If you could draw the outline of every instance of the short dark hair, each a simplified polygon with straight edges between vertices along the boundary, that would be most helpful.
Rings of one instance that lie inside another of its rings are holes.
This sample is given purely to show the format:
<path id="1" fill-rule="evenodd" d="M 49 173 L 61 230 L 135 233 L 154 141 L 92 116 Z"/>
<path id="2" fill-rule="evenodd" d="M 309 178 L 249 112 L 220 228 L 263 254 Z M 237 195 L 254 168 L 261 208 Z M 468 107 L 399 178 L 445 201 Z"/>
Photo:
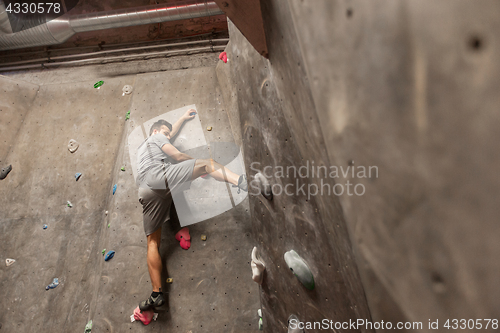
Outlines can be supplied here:
<path id="1" fill-rule="evenodd" d="M 157 121 L 151 126 L 149 135 L 151 136 L 153 132 L 155 129 L 159 131 L 161 130 L 161 126 L 165 126 L 169 128 L 171 132 L 172 128 L 172 125 L 168 122 L 165 120 L 161 119 Z"/>

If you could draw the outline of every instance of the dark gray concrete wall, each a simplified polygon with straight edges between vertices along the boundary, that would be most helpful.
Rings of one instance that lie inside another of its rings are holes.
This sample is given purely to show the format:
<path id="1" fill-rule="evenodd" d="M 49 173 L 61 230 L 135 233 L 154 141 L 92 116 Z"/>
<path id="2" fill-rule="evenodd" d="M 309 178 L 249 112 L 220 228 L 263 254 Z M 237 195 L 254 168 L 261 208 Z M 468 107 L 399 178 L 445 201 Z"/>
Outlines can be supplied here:
<path id="1" fill-rule="evenodd" d="M 325 319 L 343 322 L 360 318 L 369 319 L 370 315 L 338 198 L 334 196 L 308 196 L 299 191 L 300 186 L 319 185 L 320 179 L 303 179 L 299 177 L 276 177 L 272 171 L 271 183 L 282 188 L 290 184 L 292 195 L 275 195 L 273 201 L 268 201 L 261 196 L 250 195 L 253 229 L 259 249 L 267 266 L 261 297 L 265 332 L 275 332 L 286 331 L 288 317 L 294 313 L 301 321 L 321 321 Z M 229 23 L 230 33 L 232 88 L 237 99 L 246 167 L 250 177 L 267 166 L 275 168 L 305 165 L 306 161 L 315 161 L 317 165 L 330 165 L 326 148 L 297 42 L 290 12 L 286 1 L 262 2 L 270 55 L 269 61 L 260 56 L 251 46 L 233 24 Z M 283 255 L 288 250 L 295 250 L 306 260 L 316 280 L 315 291 L 310 291 L 300 284 L 287 267 Z M 326 180 L 331 187 L 334 181 Z"/>
<path id="2" fill-rule="evenodd" d="M 250 164 L 257 161 L 263 166 L 302 165 L 308 160 L 325 166 L 377 166 L 378 174 L 370 178 L 348 175 L 334 181 L 339 184 L 363 184 L 365 195 L 319 196 L 310 198 L 278 196 L 270 203 L 262 197 L 250 197 L 253 229 L 268 266 L 262 297 L 266 329 L 270 332 L 281 330 L 289 314 L 296 313 L 301 320 L 370 318 L 365 295 L 374 321 L 421 321 L 426 332 L 428 320 L 465 319 L 498 318 L 500 314 L 499 291 L 496 278 L 500 272 L 497 217 L 500 213 L 496 201 L 500 183 L 496 171 L 500 162 L 497 150 L 500 100 L 496 91 L 499 81 L 499 39 L 492 32 L 498 29 L 498 3 L 489 0 L 480 4 L 464 1 L 433 2 L 429 1 L 372 2 L 344 1 L 261 1 L 270 53 L 269 62 L 258 56 L 231 23 L 232 77 L 238 104 L 247 171 L 252 175 Z M 294 249 L 305 257 L 318 281 L 317 295 L 302 288 L 284 267 L 283 252 Z M 272 184 L 286 185 L 291 179 L 271 177 Z M 319 183 L 318 178 L 300 180 L 306 183 Z"/>
<path id="3" fill-rule="evenodd" d="M 500 254 L 497 198 L 500 184 L 496 170 L 500 164 L 498 149 L 500 121 L 499 111 L 500 99 L 495 91 L 499 84 L 500 38 L 492 32 L 499 28 L 498 14 L 499 2 L 435 1 L 364 2 L 358 1 L 294 1 L 289 2 L 323 134 L 331 162 L 342 166 L 352 159 L 356 165 L 378 166 L 380 176 L 375 179 L 355 179 L 367 188 L 364 196 L 342 196 L 341 200 L 347 222 L 356 247 L 367 296 L 374 319 L 424 321 L 438 319 L 443 323 L 448 319 L 498 318 L 500 314 L 500 289 L 497 285 L 500 263 L 497 259 Z"/>

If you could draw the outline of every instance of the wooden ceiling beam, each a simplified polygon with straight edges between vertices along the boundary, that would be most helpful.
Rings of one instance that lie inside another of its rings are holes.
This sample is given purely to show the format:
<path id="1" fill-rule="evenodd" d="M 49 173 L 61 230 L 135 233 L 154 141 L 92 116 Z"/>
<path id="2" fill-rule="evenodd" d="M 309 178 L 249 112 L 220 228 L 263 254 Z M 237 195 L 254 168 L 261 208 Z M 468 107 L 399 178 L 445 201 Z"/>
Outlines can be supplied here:
<path id="1" fill-rule="evenodd" d="M 260 0 L 214 0 L 219 7 L 240 31 L 257 51 L 260 54 L 266 58 L 268 58 L 268 51 L 262 15 L 261 9 Z"/>

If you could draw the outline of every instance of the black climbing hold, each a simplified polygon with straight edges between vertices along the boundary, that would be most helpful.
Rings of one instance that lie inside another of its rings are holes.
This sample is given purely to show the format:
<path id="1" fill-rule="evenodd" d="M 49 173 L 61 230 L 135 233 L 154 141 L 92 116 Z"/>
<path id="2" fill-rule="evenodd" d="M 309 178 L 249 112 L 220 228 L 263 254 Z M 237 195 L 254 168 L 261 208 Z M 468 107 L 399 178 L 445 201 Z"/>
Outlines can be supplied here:
<path id="1" fill-rule="evenodd" d="M 258 172 L 254 177 L 254 178 L 257 182 L 260 189 L 261 193 L 266 199 L 270 200 L 274 199 L 273 198 L 272 188 L 267 178 L 262 173 Z"/>
<path id="2" fill-rule="evenodd" d="M 75 176 L 76 181 L 78 181 L 82 175 L 82 173 L 76 173 Z"/>
<path id="3" fill-rule="evenodd" d="M 13 166 L 9 165 L 8 166 L 1 169 L 0 174 L 0 179 L 4 179 L 12 169 L 12 167 Z"/>

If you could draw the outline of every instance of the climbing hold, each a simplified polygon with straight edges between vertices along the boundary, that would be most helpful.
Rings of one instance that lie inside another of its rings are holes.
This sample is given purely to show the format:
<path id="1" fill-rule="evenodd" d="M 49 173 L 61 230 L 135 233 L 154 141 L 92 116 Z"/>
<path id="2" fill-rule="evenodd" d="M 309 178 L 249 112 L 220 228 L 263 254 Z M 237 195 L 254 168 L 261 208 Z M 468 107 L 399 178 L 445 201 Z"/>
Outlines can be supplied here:
<path id="1" fill-rule="evenodd" d="M 102 255 L 105 255 L 106 249 L 103 249 L 102 251 Z"/>
<path id="2" fill-rule="evenodd" d="M 71 208 L 73 207 L 72 203 L 69 201 L 67 201 L 67 206 Z"/>
<path id="3" fill-rule="evenodd" d="M 85 332 L 83 333 L 90 333 L 92 329 L 92 320 L 91 320 L 86 324 L 85 328 Z"/>
<path id="4" fill-rule="evenodd" d="M 125 171 L 125 167 L 123 165 L 121 168 L 121 171 Z"/>
<path id="5" fill-rule="evenodd" d="M 44 223 L 43 228 L 44 230 L 48 228 L 49 227 L 45 224 Z"/>
<path id="6" fill-rule="evenodd" d="M 206 241 L 207 240 L 207 236 L 205 235 L 201 235 L 201 239 L 202 241 Z"/>
<path id="7" fill-rule="evenodd" d="M 263 330 L 263 319 L 261 318 L 259 318 L 259 330 Z"/>
<path id="8" fill-rule="evenodd" d="M 287 264 L 290 269 L 298 279 L 307 289 L 312 290 L 315 288 L 315 284 L 313 275 L 311 271 L 303 259 L 293 250 L 292 250 L 285 253 L 284 258 Z"/>
<path id="9" fill-rule="evenodd" d="M 11 266 L 14 262 L 15 263 L 16 260 L 7 258 L 6 261 L 6 265 L 7 267 Z"/>
<path id="10" fill-rule="evenodd" d="M 262 317 L 262 310 L 260 309 L 258 309 L 258 315 L 261 319 Z"/>
<path id="11" fill-rule="evenodd" d="M 76 140 L 72 139 L 71 139 L 68 144 L 68 150 L 72 153 L 73 153 L 78 149 L 79 145 L 79 144 Z"/>
<path id="12" fill-rule="evenodd" d="M 191 111 L 190 116 L 193 116 L 197 114 L 196 112 L 192 112 Z"/>
<path id="13" fill-rule="evenodd" d="M 9 165 L 5 167 L 0 170 L 0 180 L 5 179 L 8 174 L 9 174 L 12 169 L 12 165 Z"/>
<path id="14" fill-rule="evenodd" d="M 115 251 L 111 250 L 105 255 L 105 256 L 104 260 L 107 261 L 108 261 L 112 258 L 114 257 Z"/>
<path id="15" fill-rule="evenodd" d="M 114 195 L 117 189 L 117 185 L 116 183 L 113 187 L 113 195 Z"/>
<path id="16" fill-rule="evenodd" d="M 46 285 L 46 290 L 52 289 L 56 288 L 59 284 L 58 278 L 54 278 L 52 283 L 47 286 Z"/>
<path id="17" fill-rule="evenodd" d="M 137 320 L 142 322 L 144 325 L 148 325 L 152 320 L 156 321 L 157 317 L 158 317 L 158 313 L 154 313 L 153 310 L 143 311 L 140 310 L 139 305 L 134 311 L 133 315 L 130 316 L 131 322 L 133 322 Z"/>
<path id="18" fill-rule="evenodd" d="M 82 175 L 82 173 L 76 173 L 75 176 L 76 181 L 78 181 Z"/>
<path id="19" fill-rule="evenodd" d="M 212 127 L 207 127 L 207 131 L 212 131 Z"/>
<path id="20" fill-rule="evenodd" d="M 107 227 L 110 228 L 110 224 L 108 224 Z"/>
<path id="21" fill-rule="evenodd" d="M 108 215 L 108 211 L 105 211 L 105 215 Z"/>
<path id="22" fill-rule="evenodd" d="M 304 329 L 300 329 L 299 326 L 299 320 L 295 315 L 291 315 L 288 319 L 288 333 L 304 333 Z"/>
<path id="23" fill-rule="evenodd" d="M 130 118 L 130 110 L 129 110 L 126 115 L 125 120 L 131 119 Z"/>
<path id="24" fill-rule="evenodd" d="M 125 85 L 122 89 L 123 94 L 121 95 L 124 96 L 126 94 L 127 95 L 131 94 L 133 91 L 133 87 L 129 85 Z"/>
<path id="25" fill-rule="evenodd" d="M 225 63 L 227 63 L 228 57 L 227 59 L 227 54 L 226 52 L 222 52 L 221 54 L 220 52 L 219 59 L 221 60 Z"/>
<path id="26" fill-rule="evenodd" d="M 265 265 L 261 260 L 257 258 L 257 247 L 254 247 L 252 251 L 252 256 L 251 254 L 252 259 L 251 263 L 252 273 L 252 279 L 259 284 L 262 284 L 265 267 Z"/>
<path id="27" fill-rule="evenodd" d="M 166 282 L 169 284 L 173 283 L 173 278 L 168 278 L 167 277 Z"/>
<path id="28" fill-rule="evenodd" d="M 182 248 L 186 250 L 190 248 L 190 244 L 191 244 L 190 240 L 190 236 L 188 227 L 184 227 L 186 228 L 182 228 L 175 236 L 176 240 L 180 242 L 181 249 Z"/>
<path id="29" fill-rule="evenodd" d="M 262 173 L 258 172 L 254 177 L 254 178 L 257 183 L 261 193 L 266 199 L 270 200 L 274 199 L 273 198 L 272 188 L 267 178 Z"/>
<path id="30" fill-rule="evenodd" d="M 100 89 L 100 88 L 104 83 L 104 81 L 100 80 L 102 81 L 99 81 L 94 84 L 94 88 Z"/>

